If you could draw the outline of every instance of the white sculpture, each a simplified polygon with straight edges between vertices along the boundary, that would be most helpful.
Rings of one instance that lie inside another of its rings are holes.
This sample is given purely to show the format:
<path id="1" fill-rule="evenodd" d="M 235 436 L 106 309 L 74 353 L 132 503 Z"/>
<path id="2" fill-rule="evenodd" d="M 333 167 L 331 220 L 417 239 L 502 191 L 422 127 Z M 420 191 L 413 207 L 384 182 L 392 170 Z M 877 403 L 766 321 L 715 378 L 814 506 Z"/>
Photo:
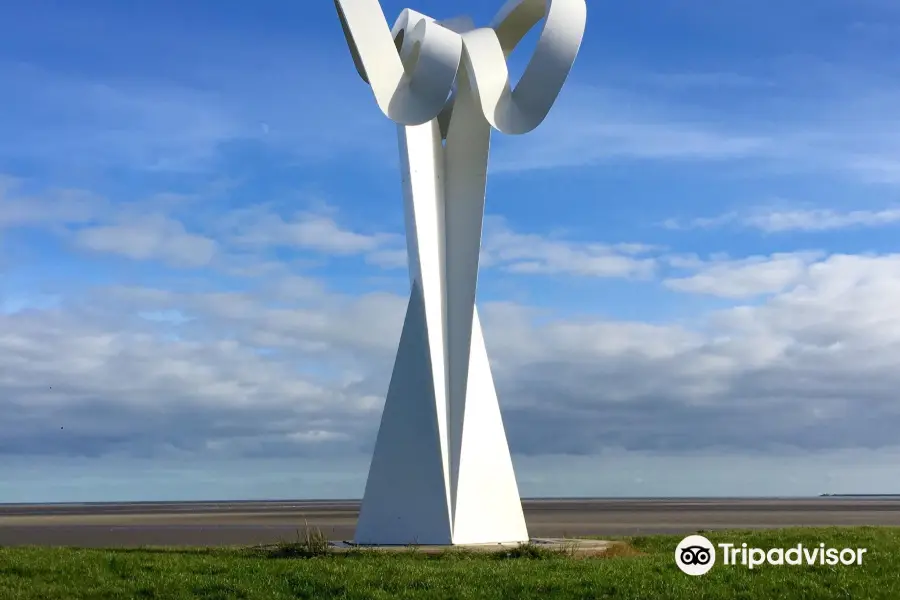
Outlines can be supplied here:
<path id="1" fill-rule="evenodd" d="M 370 84 L 382 113 L 397 123 L 402 166 L 411 293 L 355 535 L 357 544 L 463 544 L 524 542 L 529 539 L 475 302 L 491 127 L 508 134 L 528 133 L 542 122 L 555 101 L 579 50 L 586 22 L 586 0 L 509 0 L 488 28 L 475 28 L 467 17 L 440 22 L 406 8 L 390 32 L 378 0 L 334 0 L 358 73 Z M 543 19 L 544 24 L 535 52 L 515 89 L 510 88 L 506 58 L 526 33 Z"/>

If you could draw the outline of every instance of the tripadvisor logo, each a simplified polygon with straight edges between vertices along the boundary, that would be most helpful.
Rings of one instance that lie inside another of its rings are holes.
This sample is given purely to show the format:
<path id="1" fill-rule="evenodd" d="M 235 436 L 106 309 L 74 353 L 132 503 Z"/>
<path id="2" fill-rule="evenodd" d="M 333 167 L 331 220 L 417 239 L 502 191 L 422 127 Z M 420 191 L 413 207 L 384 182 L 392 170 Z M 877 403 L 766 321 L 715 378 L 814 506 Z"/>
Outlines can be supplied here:
<path id="1" fill-rule="evenodd" d="M 690 535 L 683 539 L 675 548 L 675 561 L 680 570 L 689 575 L 696 576 L 705 574 L 716 564 L 718 548 L 721 559 L 720 564 L 727 566 L 744 566 L 751 569 L 764 564 L 797 566 L 804 565 L 861 565 L 867 548 L 844 548 L 840 549 L 828 547 L 823 543 L 810 547 L 805 546 L 801 543 L 789 548 L 773 548 L 766 550 L 760 548 L 750 547 L 746 544 L 722 543 L 715 545 L 705 537 L 700 535 Z"/>
<path id="2" fill-rule="evenodd" d="M 716 557 L 715 547 L 706 537 L 699 535 L 690 535 L 683 539 L 675 549 L 675 560 L 678 567 L 686 574 L 696 576 L 705 574 L 714 566 Z"/>

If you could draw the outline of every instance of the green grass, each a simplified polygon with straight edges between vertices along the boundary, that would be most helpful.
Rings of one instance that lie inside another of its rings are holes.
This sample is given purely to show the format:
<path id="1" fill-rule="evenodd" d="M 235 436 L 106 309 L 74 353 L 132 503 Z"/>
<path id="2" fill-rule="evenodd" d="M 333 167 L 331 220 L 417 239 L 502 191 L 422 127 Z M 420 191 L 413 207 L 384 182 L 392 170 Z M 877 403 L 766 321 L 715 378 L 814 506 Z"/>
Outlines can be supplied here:
<path id="1" fill-rule="evenodd" d="M 753 570 L 717 565 L 706 576 L 690 577 L 677 570 L 673 560 L 674 547 L 683 536 L 656 536 L 621 538 L 625 543 L 606 558 L 577 558 L 532 548 L 486 555 L 451 551 L 435 557 L 413 551 L 396 554 L 354 552 L 342 555 L 328 552 L 315 537 L 268 549 L 159 549 L 103 550 L 31 548 L 0 548 L 0 599 L 183 599 L 188 598 L 221 599 L 351 598 L 362 600 L 405 598 L 465 599 L 470 598 L 522 599 L 566 598 L 667 599 L 703 600 L 714 599 L 900 599 L 900 528 L 855 528 L 793 529 L 762 532 L 730 532 L 705 534 L 714 542 L 730 541 L 762 548 L 825 544 L 832 547 L 868 547 L 863 566 L 762 566 Z"/>

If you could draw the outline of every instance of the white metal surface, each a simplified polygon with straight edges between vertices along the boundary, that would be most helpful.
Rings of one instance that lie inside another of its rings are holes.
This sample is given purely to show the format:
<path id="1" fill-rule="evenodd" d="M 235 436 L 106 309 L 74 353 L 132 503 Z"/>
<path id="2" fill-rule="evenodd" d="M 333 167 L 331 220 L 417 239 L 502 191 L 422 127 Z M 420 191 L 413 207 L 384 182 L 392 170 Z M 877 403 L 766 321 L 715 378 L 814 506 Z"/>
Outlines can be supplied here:
<path id="1" fill-rule="evenodd" d="M 476 28 L 466 16 L 441 22 L 411 10 L 404 10 L 390 31 L 378 0 L 334 0 L 358 72 L 371 86 L 380 110 L 397 124 L 401 156 L 411 293 L 354 540 L 361 544 L 472 544 L 528 541 L 527 531 L 475 301 L 491 130 L 518 135 L 535 129 L 546 117 L 571 69 L 583 38 L 586 18 L 586 0 L 509 0 L 488 28 Z M 543 28 L 533 56 L 515 89 L 510 86 L 506 58 L 529 30 L 543 20 Z"/>

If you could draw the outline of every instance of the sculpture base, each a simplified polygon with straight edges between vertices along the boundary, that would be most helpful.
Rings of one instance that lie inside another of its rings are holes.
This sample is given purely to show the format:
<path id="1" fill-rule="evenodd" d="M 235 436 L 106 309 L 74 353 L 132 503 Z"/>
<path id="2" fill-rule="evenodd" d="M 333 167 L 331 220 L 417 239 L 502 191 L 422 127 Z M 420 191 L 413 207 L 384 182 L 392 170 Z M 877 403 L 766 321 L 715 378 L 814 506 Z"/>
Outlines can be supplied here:
<path id="1" fill-rule="evenodd" d="M 395 553 L 407 551 L 413 551 L 428 554 L 440 554 L 454 551 L 467 552 L 491 553 L 504 551 L 510 552 L 527 545 L 541 551 L 557 553 L 574 556 L 597 556 L 605 554 L 616 543 L 603 540 L 596 540 L 561 538 L 535 538 L 526 542 L 491 544 L 426 545 L 362 545 L 347 541 L 341 541 L 329 542 L 329 551 L 340 553 L 356 551 L 382 551 L 388 553 Z"/>

